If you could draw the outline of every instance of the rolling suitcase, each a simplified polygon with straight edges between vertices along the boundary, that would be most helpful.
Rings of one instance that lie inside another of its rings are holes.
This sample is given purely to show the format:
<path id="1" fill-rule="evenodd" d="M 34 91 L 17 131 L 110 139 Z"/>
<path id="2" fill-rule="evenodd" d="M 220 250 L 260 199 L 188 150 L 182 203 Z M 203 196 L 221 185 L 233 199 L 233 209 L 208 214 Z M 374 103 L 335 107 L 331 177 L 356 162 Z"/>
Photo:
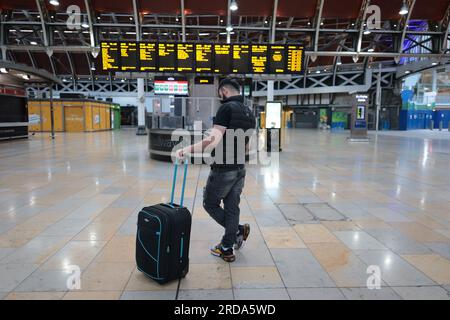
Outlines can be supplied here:
<path id="1" fill-rule="evenodd" d="M 174 204 L 174 195 L 177 175 L 178 163 L 175 163 L 172 190 L 170 204 L 163 203 L 143 208 L 138 215 L 136 242 L 136 258 L 137 268 L 146 275 L 157 282 L 163 284 L 173 280 L 185 277 L 189 269 L 189 248 L 191 224 L 191 214 L 187 208 L 183 207 L 184 193 L 186 181 L 187 169 L 187 160 L 184 165 L 184 174 L 182 187 L 180 205 Z"/>

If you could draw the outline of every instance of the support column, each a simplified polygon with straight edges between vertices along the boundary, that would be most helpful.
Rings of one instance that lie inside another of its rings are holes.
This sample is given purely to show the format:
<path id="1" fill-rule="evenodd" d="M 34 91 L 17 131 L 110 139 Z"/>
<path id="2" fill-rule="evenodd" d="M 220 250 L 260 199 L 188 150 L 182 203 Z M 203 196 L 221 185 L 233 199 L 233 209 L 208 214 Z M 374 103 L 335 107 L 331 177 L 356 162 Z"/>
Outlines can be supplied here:
<path id="1" fill-rule="evenodd" d="M 381 64 L 380 66 L 377 80 L 376 95 L 376 130 L 378 133 L 379 129 L 380 112 L 381 104 L 381 80 Z"/>
<path id="2" fill-rule="evenodd" d="M 145 92 L 144 79 L 142 78 L 138 78 L 137 81 L 137 90 L 138 94 L 137 98 L 138 114 L 138 126 L 137 135 L 147 135 L 147 133 L 145 125 Z"/>
<path id="3" fill-rule="evenodd" d="M 274 101 L 274 81 L 272 80 L 268 80 L 267 85 L 267 101 Z"/>
<path id="4" fill-rule="evenodd" d="M 436 94 L 438 89 L 437 86 L 437 70 L 435 67 L 432 71 L 432 92 L 436 92 Z"/>

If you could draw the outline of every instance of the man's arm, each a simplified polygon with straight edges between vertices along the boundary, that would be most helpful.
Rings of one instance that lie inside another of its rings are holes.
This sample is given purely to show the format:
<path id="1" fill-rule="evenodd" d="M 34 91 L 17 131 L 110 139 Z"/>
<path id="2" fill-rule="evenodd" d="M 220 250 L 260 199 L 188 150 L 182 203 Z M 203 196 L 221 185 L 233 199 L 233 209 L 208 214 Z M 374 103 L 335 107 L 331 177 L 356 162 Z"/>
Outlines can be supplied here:
<path id="1" fill-rule="evenodd" d="M 202 152 L 208 145 L 212 150 L 218 145 L 222 138 L 226 130 L 226 127 L 218 125 L 214 125 L 213 127 L 205 132 L 205 138 L 201 141 L 195 144 L 188 146 L 177 151 L 176 154 L 178 158 L 183 158 L 189 153 L 198 152 Z"/>

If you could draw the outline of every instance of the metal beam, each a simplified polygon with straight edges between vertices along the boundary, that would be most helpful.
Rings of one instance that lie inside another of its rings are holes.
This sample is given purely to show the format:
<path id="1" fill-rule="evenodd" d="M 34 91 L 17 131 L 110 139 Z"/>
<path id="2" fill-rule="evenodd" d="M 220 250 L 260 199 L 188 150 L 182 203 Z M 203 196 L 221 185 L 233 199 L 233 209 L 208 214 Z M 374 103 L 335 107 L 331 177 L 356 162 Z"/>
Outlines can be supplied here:
<path id="1" fill-rule="evenodd" d="M 229 28 L 227 27 L 231 26 L 231 11 L 230 7 L 231 3 L 231 0 L 228 0 L 227 3 L 227 24 L 226 28 Z M 226 30 L 227 34 L 226 35 L 226 43 L 230 43 L 231 41 L 231 37 L 230 30 Z"/>
<path id="2" fill-rule="evenodd" d="M 92 8 L 91 0 L 84 0 L 86 8 L 87 15 L 89 28 L 90 40 L 90 44 L 93 49 L 95 46 L 94 24 L 91 8 Z"/>
<path id="3" fill-rule="evenodd" d="M 318 50 L 318 45 L 320 33 L 320 29 L 322 17 L 323 6 L 324 4 L 324 0 L 318 0 L 318 2 L 316 10 L 316 15 L 315 17 L 316 21 L 314 43 L 314 51 L 317 52 Z"/>
<path id="4" fill-rule="evenodd" d="M 361 7 L 357 22 L 355 25 L 356 28 L 359 28 L 358 35 L 358 39 L 356 51 L 359 53 L 361 52 L 362 44 L 362 40 L 364 32 L 364 24 L 367 9 L 370 4 L 370 0 L 364 0 Z"/>
<path id="5" fill-rule="evenodd" d="M 406 33 L 412 12 L 413 11 L 416 0 L 410 0 L 409 3 L 409 10 L 404 22 L 401 39 L 399 45 L 399 47 L 398 52 L 401 53 L 403 52 L 403 46 L 406 35 Z"/>
<path id="6" fill-rule="evenodd" d="M 42 30 L 43 34 L 44 42 L 44 46 L 47 47 L 49 46 L 49 41 L 48 34 L 46 26 L 46 20 L 48 15 L 47 12 L 46 7 L 42 0 L 36 0 L 36 4 L 39 12 Z"/>
<path id="7" fill-rule="evenodd" d="M 182 42 L 186 42 L 186 21 L 185 8 L 185 4 L 184 0 L 180 0 L 181 9 L 182 29 Z"/>
<path id="8" fill-rule="evenodd" d="M 137 0 L 132 0 L 133 4 L 133 12 L 135 23 L 136 41 L 140 41 L 142 40 L 141 38 L 140 19 L 139 10 Z"/>
<path id="9" fill-rule="evenodd" d="M 431 58 L 435 58 L 442 57 L 442 54 L 422 53 L 409 53 L 387 52 L 363 52 L 359 53 L 359 57 L 360 56 L 392 58 L 397 57 L 414 57 Z M 320 51 L 316 52 L 310 51 L 306 51 L 304 55 L 309 56 L 315 55 L 318 56 L 341 56 L 352 57 L 356 55 L 356 52 L 346 51 L 342 52 L 332 51 Z M 84 52 L 92 50 L 90 46 L 52 46 L 48 48 L 56 52 Z M 45 51 L 44 48 L 38 46 L 20 45 L 6 45 L 7 50 L 18 51 L 24 51 L 28 50 L 33 51 Z M 450 59 L 450 54 L 448 56 Z"/>
<path id="10" fill-rule="evenodd" d="M 278 0 L 274 0 L 273 9 L 272 21 L 271 30 L 270 43 L 275 43 L 276 37 L 276 18 L 278 6 Z"/>
<path id="11" fill-rule="evenodd" d="M 448 42 L 450 23 L 450 4 L 449 4 L 444 17 L 441 23 L 441 31 L 445 32 L 444 33 L 442 47 L 441 53 L 445 53 L 448 48 Z"/>

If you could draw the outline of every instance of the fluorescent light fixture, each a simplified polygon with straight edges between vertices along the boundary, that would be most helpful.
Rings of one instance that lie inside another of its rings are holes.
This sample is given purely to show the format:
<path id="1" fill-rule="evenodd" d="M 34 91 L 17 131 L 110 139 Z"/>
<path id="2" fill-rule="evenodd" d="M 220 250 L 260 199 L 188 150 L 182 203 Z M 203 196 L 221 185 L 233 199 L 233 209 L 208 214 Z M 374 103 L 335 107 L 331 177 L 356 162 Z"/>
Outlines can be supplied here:
<path id="1" fill-rule="evenodd" d="M 371 32 L 369 29 L 367 29 L 364 31 L 364 35 L 368 35 L 372 33 Z"/>
<path id="2" fill-rule="evenodd" d="M 209 33 L 199 33 L 199 36 L 208 36 L 211 34 Z"/>
<path id="3" fill-rule="evenodd" d="M 406 73 L 404 74 L 410 74 L 412 72 L 408 70 L 404 72 Z"/>
<path id="4" fill-rule="evenodd" d="M 31 41 L 30 44 L 33 45 L 37 45 L 37 42 L 33 41 Z"/>
<path id="5" fill-rule="evenodd" d="M 435 66 L 439 64 L 436 62 L 432 62 L 432 66 Z"/>
<path id="6" fill-rule="evenodd" d="M 59 4 L 60 4 L 58 0 L 50 0 L 49 3 L 54 6 L 59 6 Z"/>
<path id="7" fill-rule="evenodd" d="M 375 49 L 372 48 L 368 49 L 368 52 L 374 52 L 374 50 Z"/>
<path id="8" fill-rule="evenodd" d="M 6 68 L 2 67 L 1 69 L 0 67 L 0 73 L 4 73 L 4 74 L 8 73 L 8 70 Z"/>
<path id="9" fill-rule="evenodd" d="M 234 0 L 232 2 L 231 0 L 230 9 L 231 11 L 235 11 L 238 10 L 238 6 L 236 1 Z"/>
<path id="10" fill-rule="evenodd" d="M 24 74 L 23 76 L 22 74 L 22 78 L 26 80 L 30 80 L 30 76 L 26 74 Z"/>
<path id="11" fill-rule="evenodd" d="M 231 26 L 227 26 L 226 29 L 226 31 L 230 32 L 233 31 L 233 27 Z"/>
<path id="12" fill-rule="evenodd" d="M 409 10 L 409 9 L 405 1 L 404 0 L 401 8 L 399 12 L 400 15 L 404 15 L 408 14 Z"/>
<path id="13" fill-rule="evenodd" d="M 339 61 L 335 64 L 338 65 L 342 65 L 342 63 L 343 62 Z"/>

